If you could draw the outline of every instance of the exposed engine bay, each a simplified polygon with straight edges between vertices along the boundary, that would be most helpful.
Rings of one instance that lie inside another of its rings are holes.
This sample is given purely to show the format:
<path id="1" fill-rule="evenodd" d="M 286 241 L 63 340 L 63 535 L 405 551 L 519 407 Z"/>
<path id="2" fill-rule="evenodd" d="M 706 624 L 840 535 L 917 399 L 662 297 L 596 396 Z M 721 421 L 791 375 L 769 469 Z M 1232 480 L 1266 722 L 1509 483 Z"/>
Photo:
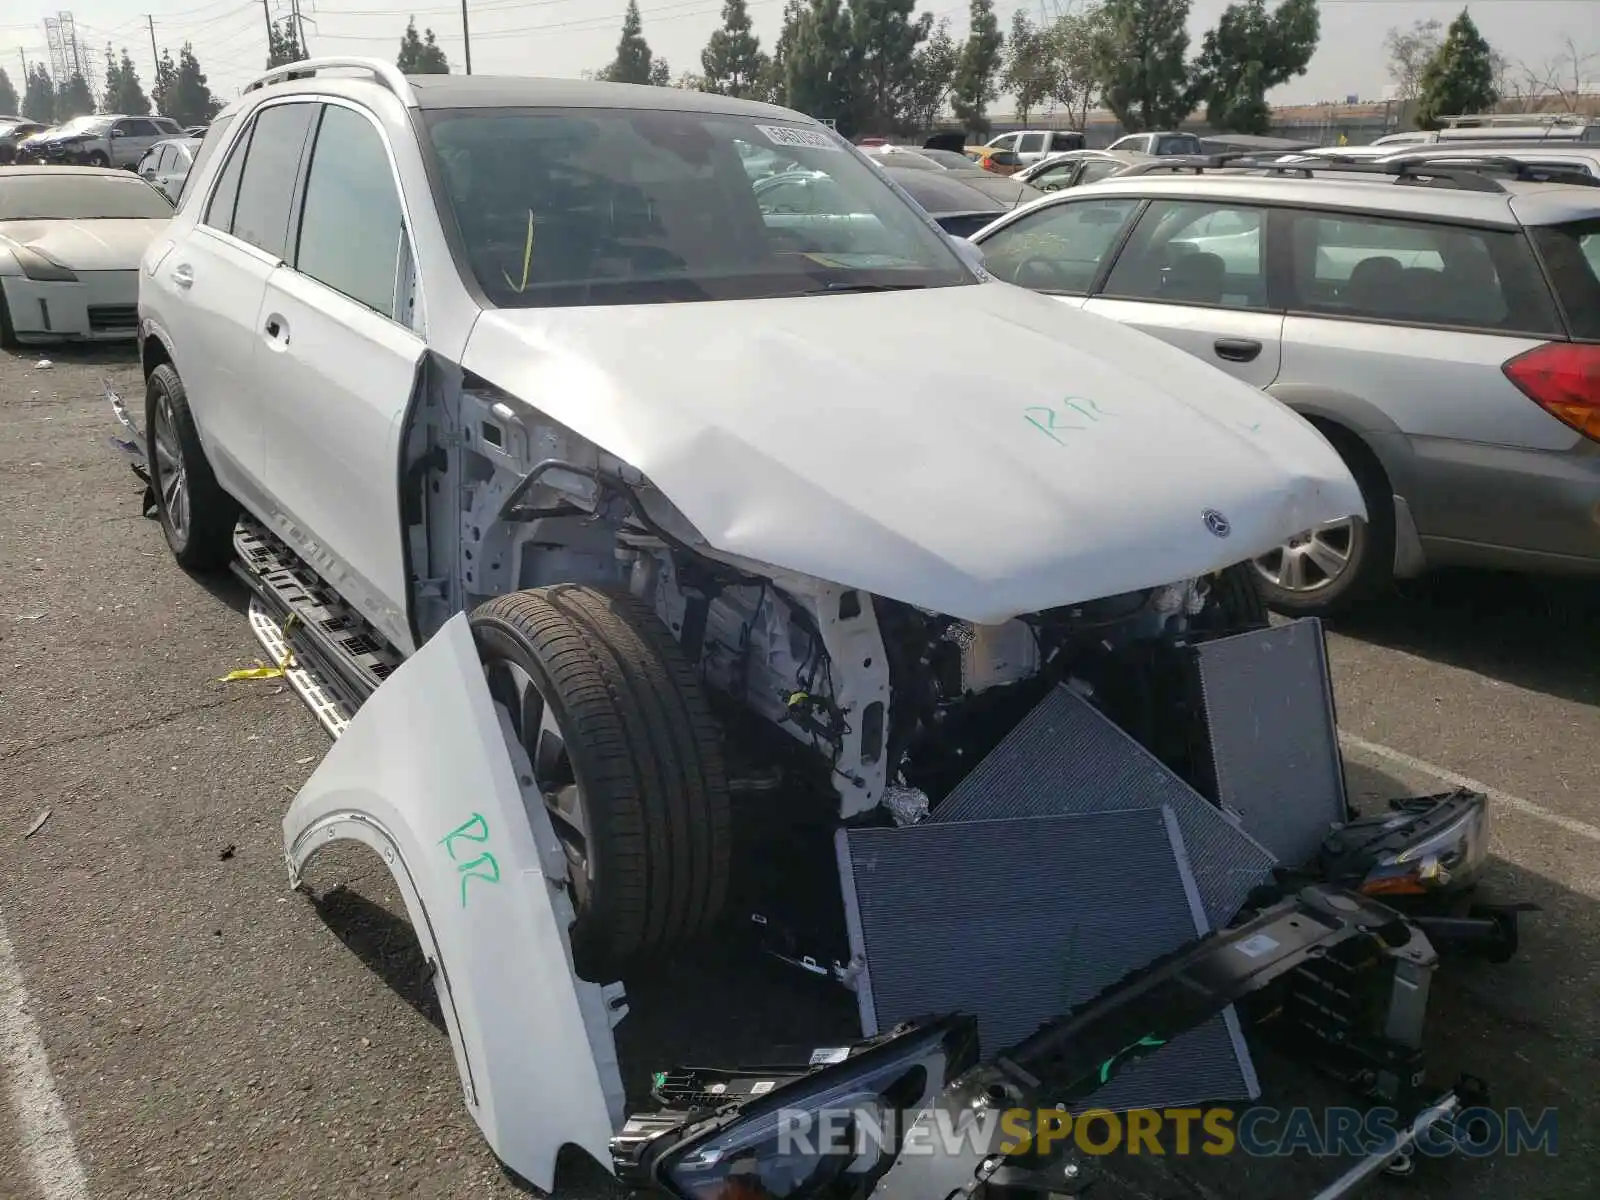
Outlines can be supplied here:
<path id="1" fill-rule="evenodd" d="M 1206 579 L 1194 579 L 1021 616 L 997 625 L 978 625 L 765 565 L 738 560 L 705 546 L 665 499 L 622 463 L 509 397 L 471 381 L 459 394 L 460 413 L 445 418 L 462 436 L 447 437 L 424 409 L 414 422 L 410 543 L 414 563 L 426 563 L 416 600 L 424 638 L 439 618 L 498 594 L 560 582 L 624 585 L 654 608 L 706 682 L 724 723 L 748 735 L 752 717 L 811 754 L 799 756 L 756 733 L 752 744 L 771 748 L 764 761 L 740 761 L 734 774 L 752 787 L 777 787 L 776 768 L 809 776 L 807 790 L 832 794 L 836 816 L 849 820 L 883 805 L 901 821 L 937 802 L 1050 686 L 1069 679 L 1126 693 L 1125 664 L 1141 647 L 1228 624 Z M 422 482 L 436 474 L 464 480 L 458 514 Z M 428 397 L 446 407 L 444 388 Z M 448 595 L 457 580 L 464 594 Z"/>

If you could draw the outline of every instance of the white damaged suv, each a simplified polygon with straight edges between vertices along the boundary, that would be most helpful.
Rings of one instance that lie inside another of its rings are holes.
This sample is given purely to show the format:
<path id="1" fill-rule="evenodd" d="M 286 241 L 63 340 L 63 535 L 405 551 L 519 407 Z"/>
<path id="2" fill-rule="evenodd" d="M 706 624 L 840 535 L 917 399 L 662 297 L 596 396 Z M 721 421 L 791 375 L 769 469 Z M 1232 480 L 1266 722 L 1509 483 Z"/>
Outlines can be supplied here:
<path id="1" fill-rule="evenodd" d="M 1246 563 L 1297 531 L 1364 512 L 1357 484 L 1324 437 L 1282 404 L 1157 340 L 988 277 L 975 247 L 951 239 L 848 143 L 795 111 L 691 91 L 571 81 L 403 75 L 377 61 L 300 61 L 260 78 L 210 126 L 176 217 L 144 258 L 139 302 L 149 480 L 171 552 L 189 570 L 236 568 L 254 588 L 251 625 L 337 740 L 284 819 L 291 875 L 327 844 L 349 838 L 374 848 L 392 870 L 438 987 L 469 1106 L 502 1162 L 545 1189 L 564 1144 L 605 1159 L 624 1103 L 611 1031 L 624 1012 L 621 981 L 719 929 L 749 888 L 740 825 L 749 811 L 800 812 L 835 825 L 936 804 L 963 754 L 990 748 L 1045 681 L 1135 671 L 1139 647 L 1191 630 L 1261 623 Z M 764 211 L 743 162 L 773 148 L 840 198 L 838 212 Z"/>

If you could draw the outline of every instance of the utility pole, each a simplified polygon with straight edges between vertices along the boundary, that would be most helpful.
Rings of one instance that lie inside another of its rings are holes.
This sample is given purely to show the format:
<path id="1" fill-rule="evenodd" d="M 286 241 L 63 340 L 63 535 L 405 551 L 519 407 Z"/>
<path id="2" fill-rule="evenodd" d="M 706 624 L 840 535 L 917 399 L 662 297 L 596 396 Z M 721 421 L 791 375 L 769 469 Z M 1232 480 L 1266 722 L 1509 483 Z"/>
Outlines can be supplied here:
<path id="1" fill-rule="evenodd" d="M 147 19 L 153 60 L 152 81 L 159 72 L 160 56 L 157 47 L 153 24 L 153 16 L 147 14 Z"/>
<path id="2" fill-rule="evenodd" d="M 461 7 L 462 27 L 464 46 L 465 72 L 468 76 L 472 73 L 470 47 L 470 36 L 468 16 L 467 0 L 461 0 Z"/>
<path id="3" fill-rule="evenodd" d="M 23 81 L 25 86 L 28 76 L 28 69 L 24 50 L 20 46 L 18 50 L 22 73 Z"/>
<path id="4" fill-rule="evenodd" d="M 268 42 L 268 59 L 271 60 L 274 38 L 274 27 L 269 0 L 262 0 L 262 4 Z"/>
<path id="5" fill-rule="evenodd" d="M 303 19 L 300 11 L 299 0 L 291 0 L 291 11 L 297 34 L 297 41 L 303 56 L 309 57 L 309 50 L 305 36 Z"/>

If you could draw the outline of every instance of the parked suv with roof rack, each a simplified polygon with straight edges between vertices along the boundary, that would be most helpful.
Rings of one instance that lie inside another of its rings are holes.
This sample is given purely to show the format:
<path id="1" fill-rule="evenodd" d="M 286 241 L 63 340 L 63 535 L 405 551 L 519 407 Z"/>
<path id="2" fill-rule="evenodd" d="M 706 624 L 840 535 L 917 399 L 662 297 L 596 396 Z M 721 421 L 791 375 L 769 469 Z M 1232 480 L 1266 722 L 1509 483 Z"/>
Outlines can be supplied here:
<path id="1" fill-rule="evenodd" d="M 1560 572 L 1600 572 L 1600 189 L 1533 181 L 1553 173 L 1505 159 L 1473 163 L 1281 164 L 1262 172 L 1177 163 L 1166 173 L 1131 172 L 1018 209 L 974 236 L 997 276 L 1147 331 L 1267 391 L 1310 419 L 1343 455 L 1363 488 L 1369 519 L 1304 530 L 1256 563 L 1267 601 L 1285 612 L 1326 614 L 1345 610 L 1395 577 L 1450 563 Z M 1588 180 L 1577 167 L 1560 178 Z"/>

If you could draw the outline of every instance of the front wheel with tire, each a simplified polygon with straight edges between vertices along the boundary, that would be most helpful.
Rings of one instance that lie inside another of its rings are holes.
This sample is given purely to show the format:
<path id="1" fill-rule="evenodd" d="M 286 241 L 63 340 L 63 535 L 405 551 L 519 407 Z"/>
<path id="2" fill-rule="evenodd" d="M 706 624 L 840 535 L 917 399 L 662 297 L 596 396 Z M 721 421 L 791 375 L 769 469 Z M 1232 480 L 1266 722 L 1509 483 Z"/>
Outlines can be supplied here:
<path id="1" fill-rule="evenodd" d="M 484 603 L 470 617 L 491 694 L 511 719 L 565 856 L 575 914 L 570 940 L 579 975 L 598 982 L 618 978 L 635 965 L 662 958 L 708 930 L 724 914 L 732 859 L 728 789 L 718 729 L 693 666 L 655 612 L 624 589 L 560 585 L 511 593 Z"/>
<path id="2" fill-rule="evenodd" d="M 87 156 L 87 165 L 94 167 L 104 168 L 109 166 L 109 160 L 106 154 L 96 150 Z"/>
<path id="3" fill-rule="evenodd" d="M 154 368 L 146 382 L 146 457 L 159 520 L 173 557 L 186 569 L 204 573 L 226 568 L 233 555 L 232 537 L 239 511 L 237 503 L 218 484 L 200 442 L 181 378 L 169 362 Z"/>
<path id="4" fill-rule="evenodd" d="M 1354 517 L 1326 523 L 1298 534 L 1253 562 L 1264 601 L 1272 609 L 1287 616 L 1339 616 L 1356 609 L 1392 581 L 1396 535 L 1393 492 L 1385 474 L 1364 448 L 1341 444 L 1345 439 L 1331 440 L 1344 458 L 1361 491 L 1368 516 L 1365 521 Z"/>

